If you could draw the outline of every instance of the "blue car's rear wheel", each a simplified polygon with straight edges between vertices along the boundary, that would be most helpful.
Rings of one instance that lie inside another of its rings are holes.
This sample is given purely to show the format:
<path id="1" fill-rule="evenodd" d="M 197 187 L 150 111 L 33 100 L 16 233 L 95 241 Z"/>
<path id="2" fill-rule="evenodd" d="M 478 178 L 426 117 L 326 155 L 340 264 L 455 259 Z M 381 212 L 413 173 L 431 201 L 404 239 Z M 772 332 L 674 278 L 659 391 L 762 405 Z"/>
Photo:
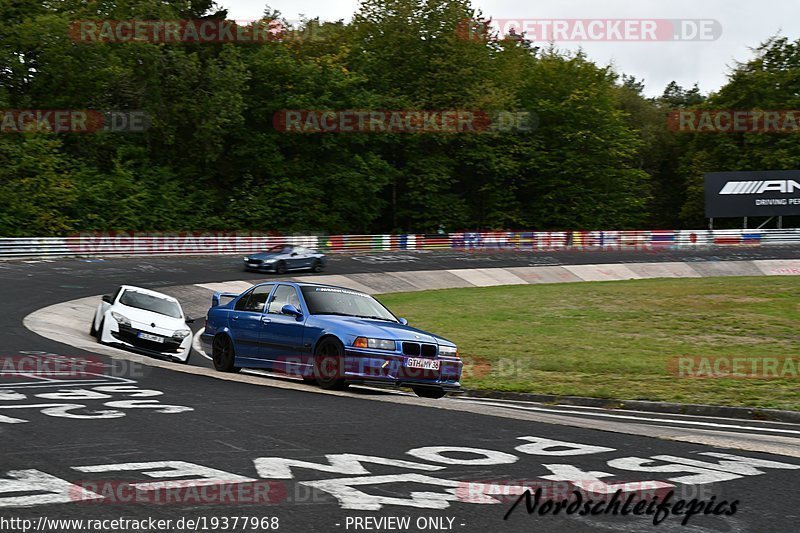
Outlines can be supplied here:
<path id="1" fill-rule="evenodd" d="M 241 368 L 234 366 L 235 356 L 233 344 L 227 335 L 218 335 L 214 337 L 212 345 L 212 359 L 215 369 L 222 372 L 238 372 Z"/>
<path id="2" fill-rule="evenodd" d="M 340 390 L 345 389 L 348 385 L 344 378 L 344 348 L 339 340 L 332 338 L 322 339 L 315 350 L 314 361 L 314 377 L 321 388 L 331 390 Z"/>

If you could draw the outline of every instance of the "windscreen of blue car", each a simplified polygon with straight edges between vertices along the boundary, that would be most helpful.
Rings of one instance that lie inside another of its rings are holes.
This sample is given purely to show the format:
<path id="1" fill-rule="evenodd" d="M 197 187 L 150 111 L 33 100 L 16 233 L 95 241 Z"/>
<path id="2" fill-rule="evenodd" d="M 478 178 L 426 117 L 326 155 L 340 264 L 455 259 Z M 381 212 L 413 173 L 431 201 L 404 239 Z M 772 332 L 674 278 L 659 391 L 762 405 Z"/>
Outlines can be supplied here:
<path id="1" fill-rule="evenodd" d="M 281 245 L 276 245 L 267 249 L 264 253 L 288 253 L 292 252 L 293 248 L 291 246 Z"/>
<path id="2" fill-rule="evenodd" d="M 341 288 L 304 286 L 301 291 L 311 314 L 326 314 L 373 318 L 397 322 L 397 318 L 375 299 L 366 294 Z"/>
<path id="3" fill-rule="evenodd" d="M 120 298 L 119 303 L 127 306 L 145 310 L 168 316 L 175 318 L 181 318 L 182 316 L 179 305 L 173 301 L 130 290 L 126 290 Z"/>

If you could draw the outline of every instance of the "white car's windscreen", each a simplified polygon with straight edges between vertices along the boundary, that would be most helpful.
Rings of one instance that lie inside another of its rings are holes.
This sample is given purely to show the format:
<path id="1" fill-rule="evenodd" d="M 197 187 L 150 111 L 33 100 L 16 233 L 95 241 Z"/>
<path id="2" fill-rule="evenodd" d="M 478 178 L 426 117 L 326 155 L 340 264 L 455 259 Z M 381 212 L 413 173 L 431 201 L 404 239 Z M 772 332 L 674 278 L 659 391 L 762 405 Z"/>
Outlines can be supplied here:
<path id="1" fill-rule="evenodd" d="M 168 300 L 151 295 L 138 292 L 131 290 L 126 290 L 120 298 L 119 303 L 128 306 L 153 312 L 175 318 L 182 318 L 181 308 L 176 302 Z"/>

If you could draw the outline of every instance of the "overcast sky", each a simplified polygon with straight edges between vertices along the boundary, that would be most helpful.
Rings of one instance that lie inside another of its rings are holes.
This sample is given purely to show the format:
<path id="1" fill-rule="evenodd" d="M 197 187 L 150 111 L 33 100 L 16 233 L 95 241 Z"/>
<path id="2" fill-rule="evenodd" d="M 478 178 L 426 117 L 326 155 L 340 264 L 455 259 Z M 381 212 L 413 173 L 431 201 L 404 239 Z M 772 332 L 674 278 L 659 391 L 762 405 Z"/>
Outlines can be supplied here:
<path id="1" fill-rule="evenodd" d="M 687 88 L 697 82 L 704 93 L 715 90 L 724 84 L 730 66 L 751 57 L 750 49 L 777 32 L 795 41 L 800 35 L 800 5 L 794 0 L 628 0 L 473 0 L 473 6 L 495 19 L 713 19 L 721 24 L 723 34 L 715 41 L 653 42 L 586 42 L 580 43 L 591 59 L 600 64 L 613 64 L 618 71 L 633 75 L 645 81 L 647 95 L 659 95 L 672 79 Z M 278 10 L 288 19 L 296 19 L 303 15 L 327 20 L 350 19 L 359 4 L 358 0 L 270 0 L 268 5 Z M 230 18 L 247 20 L 259 18 L 263 14 L 266 3 L 260 0 L 216 0 L 228 10 Z M 578 43 L 556 43 L 563 48 L 577 49 Z"/>

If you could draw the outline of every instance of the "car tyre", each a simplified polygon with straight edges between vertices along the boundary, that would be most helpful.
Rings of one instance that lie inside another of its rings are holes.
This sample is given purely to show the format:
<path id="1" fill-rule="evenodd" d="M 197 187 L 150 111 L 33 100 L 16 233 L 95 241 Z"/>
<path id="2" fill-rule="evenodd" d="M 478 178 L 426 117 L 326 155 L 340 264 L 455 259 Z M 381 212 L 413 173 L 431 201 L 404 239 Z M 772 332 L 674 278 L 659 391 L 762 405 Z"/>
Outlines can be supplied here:
<path id="1" fill-rule="evenodd" d="M 92 320 L 90 330 L 90 335 L 93 337 L 97 337 L 97 330 L 95 327 L 94 323 L 95 323 L 93 318 Z"/>
<path id="2" fill-rule="evenodd" d="M 446 390 L 438 388 L 420 387 L 412 387 L 412 389 L 417 396 L 423 398 L 429 398 L 438 399 L 444 397 L 446 394 Z"/>
<path id="3" fill-rule="evenodd" d="M 315 259 L 313 263 L 312 264 L 312 269 L 311 267 L 312 272 L 318 273 L 323 271 L 322 263 L 319 259 Z"/>
<path id="4" fill-rule="evenodd" d="M 316 348 L 314 356 L 314 378 L 320 387 L 327 390 L 343 390 L 349 386 L 343 377 L 344 373 L 344 348 L 341 342 L 333 338 L 328 338 L 321 341 Z"/>
<path id="5" fill-rule="evenodd" d="M 101 321 L 99 328 L 95 329 L 95 334 L 96 338 L 99 343 L 103 343 L 102 337 L 103 335 L 105 323 L 104 317 Z"/>
<path id="6" fill-rule="evenodd" d="M 238 372 L 242 369 L 234 365 L 235 359 L 235 355 L 233 343 L 227 335 L 218 335 L 214 337 L 212 345 L 212 359 L 214 367 L 217 371 L 229 373 L 234 373 Z"/>
<path id="7" fill-rule="evenodd" d="M 276 274 L 281 275 L 285 274 L 287 270 L 287 269 L 285 261 L 279 261 L 275 266 L 275 270 Z"/>

